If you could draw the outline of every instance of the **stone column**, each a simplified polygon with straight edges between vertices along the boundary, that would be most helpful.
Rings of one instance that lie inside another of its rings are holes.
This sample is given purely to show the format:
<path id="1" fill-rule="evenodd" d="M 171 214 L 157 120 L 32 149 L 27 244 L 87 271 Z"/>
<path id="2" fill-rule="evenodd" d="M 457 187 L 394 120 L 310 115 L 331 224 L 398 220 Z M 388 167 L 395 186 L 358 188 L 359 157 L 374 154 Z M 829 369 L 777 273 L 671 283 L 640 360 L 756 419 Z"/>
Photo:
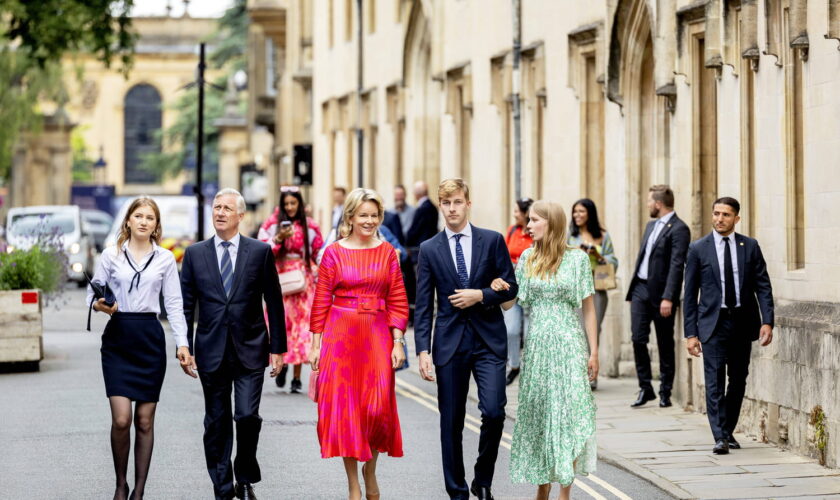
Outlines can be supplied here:
<path id="1" fill-rule="evenodd" d="M 75 124 L 71 123 L 63 110 L 58 110 L 55 114 L 43 116 L 42 131 L 24 133 L 19 140 L 13 160 L 10 192 L 11 206 L 54 205 L 69 205 L 72 180 L 72 159 L 70 136 Z"/>

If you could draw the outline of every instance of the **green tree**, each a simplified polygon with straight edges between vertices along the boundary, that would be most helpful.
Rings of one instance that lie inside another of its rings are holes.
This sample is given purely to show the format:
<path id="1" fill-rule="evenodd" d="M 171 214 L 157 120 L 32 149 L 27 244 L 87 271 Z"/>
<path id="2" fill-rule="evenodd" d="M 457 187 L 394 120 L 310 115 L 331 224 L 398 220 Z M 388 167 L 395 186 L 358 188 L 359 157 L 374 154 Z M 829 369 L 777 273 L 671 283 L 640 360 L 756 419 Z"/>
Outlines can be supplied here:
<path id="1" fill-rule="evenodd" d="M 218 88 L 225 88 L 227 80 L 233 73 L 246 67 L 245 50 L 247 46 L 248 18 L 245 0 L 235 0 L 233 4 L 217 22 L 217 29 L 207 42 L 214 48 L 208 57 L 210 67 L 223 70 L 224 75 L 213 82 L 213 86 L 206 88 L 204 114 L 204 181 L 217 181 L 218 152 L 219 134 L 213 123 L 224 114 L 224 92 Z M 197 128 L 198 93 L 196 87 L 192 87 L 181 95 L 170 107 L 177 115 L 176 121 L 168 128 L 158 132 L 157 139 L 162 145 L 163 152 L 144 155 L 142 167 L 162 177 L 174 177 L 180 174 L 186 164 L 194 160 Z"/>
<path id="2" fill-rule="evenodd" d="M 8 177 L 13 150 L 21 131 L 38 132 L 41 124 L 41 111 L 38 107 L 38 102 L 53 101 L 61 105 L 67 100 L 62 80 L 61 61 L 65 54 L 80 52 L 91 54 L 107 66 L 116 58 L 122 62 L 121 70 L 125 73 L 130 69 L 136 36 L 130 31 L 131 21 L 129 14 L 135 0 L 0 0 L 0 79 L 4 84 L 0 86 L 0 121 L 3 125 L 0 131 L 0 184 Z"/>

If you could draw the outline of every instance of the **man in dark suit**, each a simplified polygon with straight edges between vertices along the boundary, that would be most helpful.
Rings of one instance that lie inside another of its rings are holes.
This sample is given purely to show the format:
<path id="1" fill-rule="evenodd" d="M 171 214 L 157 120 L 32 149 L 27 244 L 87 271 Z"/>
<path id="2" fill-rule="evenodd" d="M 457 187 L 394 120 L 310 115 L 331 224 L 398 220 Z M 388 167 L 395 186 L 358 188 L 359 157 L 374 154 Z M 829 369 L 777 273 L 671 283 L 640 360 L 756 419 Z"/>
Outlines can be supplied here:
<path id="1" fill-rule="evenodd" d="M 689 228 L 674 212 L 674 193 L 667 185 L 654 185 L 649 190 L 647 204 L 652 221 L 646 227 L 626 298 L 631 304 L 631 330 L 636 368 L 640 391 L 636 400 L 631 406 L 636 408 L 656 398 L 652 385 L 651 361 L 648 350 L 651 321 L 655 326 L 660 363 L 660 407 L 668 407 L 672 404 L 670 399 L 675 373 L 675 349 L 674 326 L 676 310 L 679 305 L 685 258 L 690 238 Z"/>
<path id="2" fill-rule="evenodd" d="M 446 229 L 420 245 L 415 323 L 415 339 L 421 375 L 425 380 L 435 381 L 432 364 L 436 373 L 441 426 L 441 448 L 446 490 L 452 499 L 468 499 L 471 492 L 481 499 L 492 499 L 491 487 L 496 459 L 505 421 L 505 370 L 507 354 L 507 335 L 500 304 L 515 298 L 518 288 L 510 258 L 502 234 L 472 226 L 468 220 L 471 203 L 468 186 L 460 179 L 447 179 L 440 184 L 439 193 L 440 206 L 446 221 Z M 475 378 L 482 417 L 479 445 L 479 455 L 474 468 L 475 477 L 469 490 L 466 482 L 463 458 L 462 437 L 471 372 Z M 511 285 L 509 290 L 497 292 L 489 287 L 498 276 Z M 438 311 L 432 336 L 433 314 L 436 296 Z"/>
<path id="3" fill-rule="evenodd" d="M 690 244 L 688 252 L 685 279 L 685 307 L 684 330 L 688 352 L 694 356 L 703 355 L 707 413 L 715 443 L 713 450 L 714 454 L 727 454 L 730 448 L 737 450 L 740 446 L 733 436 L 738 420 L 745 389 L 750 360 L 751 342 L 760 339 L 760 346 L 771 344 L 774 319 L 774 305 L 771 285 L 762 253 L 756 240 L 734 232 L 735 225 L 739 220 L 740 203 L 733 198 L 724 197 L 715 201 L 713 207 L 714 232 Z M 726 388 L 727 373 L 730 382 Z"/>
<path id="4" fill-rule="evenodd" d="M 406 243 L 410 252 L 412 248 L 417 248 L 425 241 L 435 236 L 438 232 L 438 210 L 430 200 L 428 196 L 428 185 L 422 181 L 417 181 L 414 186 L 414 195 L 417 200 L 417 203 L 413 219 L 406 236 Z M 415 256 L 414 261 L 416 262 L 416 252 L 414 252 Z"/>
<path id="5" fill-rule="evenodd" d="M 187 248 L 182 265 L 181 285 L 190 346 L 190 359 L 181 359 L 183 370 L 194 377 L 197 368 L 205 397 L 204 444 L 206 462 L 217 499 L 255 499 L 252 485 L 261 479 L 256 453 L 262 420 L 259 411 L 265 369 L 270 357 L 272 367 L 271 376 L 276 376 L 283 365 L 282 354 L 287 350 L 283 301 L 270 245 L 239 235 L 239 226 L 245 211 L 245 201 L 234 189 L 224 189 L 217 194 L 213 203 L 213 221 L 217 235 Z M 236 422 L 236 458 L 232 468 L 230 459 L 234 440 L 231 419 Z M 193 340 L 193 324 L 196 306 L 199 314 L 198 323 Z M 263 300 L 266 305 L 268 332 L 263 311 Z M 231 409 L 231 392 L 233 388 L 235 404 Z M 234 488 L 233 475 L 238 483 Z"/>
<path id="6" fill-rule="evenodd" d="M 405 246 L 405 238 L 401 222 L 398 213 L 389 210 L 385 210 L 382 225 L 388 228 L 398 240 L 401 245 Z"/>

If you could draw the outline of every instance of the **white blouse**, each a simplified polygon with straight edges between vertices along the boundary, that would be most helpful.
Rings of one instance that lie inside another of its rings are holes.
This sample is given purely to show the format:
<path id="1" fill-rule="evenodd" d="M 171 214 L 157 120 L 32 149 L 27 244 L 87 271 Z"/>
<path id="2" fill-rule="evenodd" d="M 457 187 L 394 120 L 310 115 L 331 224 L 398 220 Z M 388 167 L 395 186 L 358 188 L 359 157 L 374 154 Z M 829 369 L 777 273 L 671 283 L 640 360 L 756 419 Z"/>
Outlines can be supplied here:
<path id="1" fill-rule="evenodd" d="M 127 241 L 118 252 L 115 246 L 107 248 L 101 255 L 93 280 L 102 283 L 107 283 L 115 295 L 119 311 L 136 313 L 149 312 L 160 314 L 159 292 L 163 291 L 164 303 L 177 347 L 188 346 L 187 329 L 184 313 L 180 282 L 176 261 L 172 252 L 153 243 L 153 250 L 137 264 L 127 251 Z M 89 306 L 94 294 L 89 285 L 85 305 Z"/>

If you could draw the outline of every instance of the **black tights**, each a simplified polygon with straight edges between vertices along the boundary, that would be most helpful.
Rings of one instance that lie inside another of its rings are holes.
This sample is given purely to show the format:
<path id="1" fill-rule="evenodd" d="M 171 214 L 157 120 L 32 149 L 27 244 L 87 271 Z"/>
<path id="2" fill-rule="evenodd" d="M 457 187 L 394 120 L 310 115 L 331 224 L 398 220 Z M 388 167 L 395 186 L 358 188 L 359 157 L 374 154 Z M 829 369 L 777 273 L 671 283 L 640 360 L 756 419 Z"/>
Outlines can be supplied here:
<path id="1" fill-rule="evenodd" d="M 132 405 L 130 399 L 120 396 L 109 397 L 112 417 L 111 433 L 110 438 L 116 476 L 116 490 L 114 496 L 114 500 L 125 500 L 128 494 L 127 471 L 131 440 L 130 431 L 132 420 Z M 134 451 L 135 471 L 134 499 L 143 498 L 146 480 L 148 475 L 154 442 L 154 420 L 157 402 L 136 402 L 133 417 L 135 428 L 135 446 Z"/>

